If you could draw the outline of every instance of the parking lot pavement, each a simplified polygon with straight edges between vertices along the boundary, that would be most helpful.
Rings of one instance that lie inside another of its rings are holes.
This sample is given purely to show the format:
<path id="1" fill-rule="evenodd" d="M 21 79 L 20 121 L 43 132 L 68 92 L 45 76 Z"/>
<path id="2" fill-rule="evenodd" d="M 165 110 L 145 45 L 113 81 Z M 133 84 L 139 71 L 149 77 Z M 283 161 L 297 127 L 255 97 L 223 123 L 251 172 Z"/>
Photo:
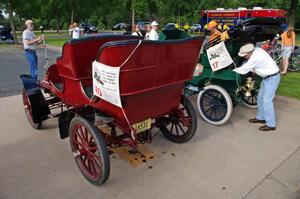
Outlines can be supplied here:
<path id="1" fill-rule="evenodd" d="M 235 199 L 245 198 L 250 199 L 271 198 L 285 199 L 300 198 L 300 154 L 299 150 L 300 142 L 299 124 L 300 118 L 300 102 L 282 97 L 276 97 L 276 106 L 278 121 L 278 129 L 274 132 L 258 132 L 259 125 L 247 123 L 247 119 L 255 116 L 255 110 L 240 106 L 236 107 L 229 122 L 222 126 L 213 126 L 203 121 L 198 114 L 198 128 L 195 137 L 190 141 L 184 144 L 175 144 L 158 135 L 147 147 L 156 153 L 158 157 L 142 166 L 134 168 L 117 156 L 111 157 L 111 174 L 107 183 L 100 187 L 96 187 L 87 182 L 78 170 L 70 150 L 68 139 L 60 140 L 57 127 L 57 121 L 52 119 L 45 122 L 45 128 L 41 130 L 33 130 L 26 120 L 20 95 L 0 98 L 0 121 L 1 125 L 0 138 L 0 199 L 13 198 L 31 199 L 38 198 L 56 199 L 61 198 L 120 198 L 124 199 L 141 198 L 147 199 L 160 198 L 166 199 L 170 198 Z"/>
<path id="2" fill-rule="evenodd" d="M 25 73 L 29 73 L 29 65 L 26 60 L 24 51 L 21 45 L 17 46 L 0 46 L 0 71 L 1 69 L 0 76 L 0 97 L 15 95 L 20 93 L 22 88 L 21 82 L 19 76 L 20 74 Z M 46 62 L 44 49 L 39 48 L 37 51 L 38 59 L 39 73 L 38 75 L 41 79 L 44 75 L 44 66 Z M 47 50 L 49 61 L 54 61 L 61 53 L 57 50 L 52 48 L 50 49 L 48 48 Z"/>

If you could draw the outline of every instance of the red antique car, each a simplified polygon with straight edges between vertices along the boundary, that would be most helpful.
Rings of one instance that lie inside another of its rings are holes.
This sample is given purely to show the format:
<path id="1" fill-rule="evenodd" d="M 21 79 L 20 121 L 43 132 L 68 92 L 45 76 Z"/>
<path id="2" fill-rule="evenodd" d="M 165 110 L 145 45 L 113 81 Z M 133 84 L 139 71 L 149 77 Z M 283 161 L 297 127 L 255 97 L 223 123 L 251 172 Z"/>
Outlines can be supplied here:
<path id="1" fill-rule="evenodd" d="M 108 179 L 110 172 L 109 150 L 114 147 L 129 145 L 132 153 L 136 152 L 138 143 L 152 142 L 151 127 L 157 127 L 167 139 L 177 143 L 182 143 L 188 141 L 194 136 L 197 125 L 197 118 L 192 104 L 183 94 L 184 82 L 191 79 L 197 62 L 203 38 L 197 37 L 176 40 L 160 41 L 144 41 L 140 37 L 117 35 L 107 35 L 105 36 L 97 36 L 70 41 L 64 44 L 62 55 L 55 63 L 46 68 L 46 75 L 42 81 L 36 82 L 28 75 L 20 75 L 24 86 L 23 95 L 24 108 L 30 124 L 35 128 L 41 128 L 43 121 L 50 117 L 58 117 L 60 138 L 65 138 L 69 136 L 72 151 L 78 166 L 83 175 L 93 184 L 101 185 Z M 119 95 L 121 107 L 101 98 L 101 90 L 95 87 L 94 83 L 102 78 L 93 69 L 93 61 L 96 65 L 102 64 L 111 69 L 119 67 Z"/>

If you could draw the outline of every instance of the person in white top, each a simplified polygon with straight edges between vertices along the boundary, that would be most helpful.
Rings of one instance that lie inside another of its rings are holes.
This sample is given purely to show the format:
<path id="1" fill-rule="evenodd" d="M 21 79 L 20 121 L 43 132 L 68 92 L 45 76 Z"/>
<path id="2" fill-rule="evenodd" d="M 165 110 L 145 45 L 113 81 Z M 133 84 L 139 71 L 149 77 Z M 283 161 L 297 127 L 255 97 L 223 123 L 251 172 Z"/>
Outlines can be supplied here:
<path id="1" fill-rule="evenodd" d="M 43 41 L 43 37 L 41 36 L 36 37 L 33 31 L 34 27 L 33 22 L 32 20 L 26 20 L 25 24 L 27 28 L 27 29 L 23 31 L 22 35 L 23 43 L 25 51 L 25 56 L 30 66 L 30 74 L 33 79 L 37 80 L 38 78 L 38 60 L 36 52 L 37 45 L 41 43 Z"/>
<path id="2" fill-rule="evenodd" d="M 151 30 L 149 34 L 149 40 L 158 40 L 159 38 L 159 36 L 157 32 L 158 26 L 159 24 L 155 21 L 154 20 L 151 24 L 152 29 Z"/>
<path id="3" fill-rule="evenodd" d="M 239 51 L 238 55 L 245 58 L 248 61 L 240 67 L 232 70 L 240 74 L 245 74 L 251 71 L 256 74 L 263 78 L 258 95 L 257 102 L 258 110 L 257 114 L 255 118 L 249 120 L 250 123 L 265 123 L 265 125 L 260 127 L 259 130 L 264 131 L 276 130 L 276 124 L 274 107 L 273 103 L 273 99 L 275 95 L 277 89 L 280 82 L 280 72 L 278 67 L 275 62 L 269 54 L 264 50 L 258 47 L 255 48 L 253 44 L 246 44 L 241 47 Z"/>
<path id="4" fill-rule="evenodd" d="M 132 34 L 132 35 L 137 36 L 143 36 L 140 30 L 140 29 L 139 25 L 136 25 L 135 28 L 135 30 Z"/>
<path id="5" fill-rule="evenodd" d="M 77 24 L 78 23 L 73 23 L 72 36 L 73 39 L 79 39 L 80 35 L 80 29 Z"/>

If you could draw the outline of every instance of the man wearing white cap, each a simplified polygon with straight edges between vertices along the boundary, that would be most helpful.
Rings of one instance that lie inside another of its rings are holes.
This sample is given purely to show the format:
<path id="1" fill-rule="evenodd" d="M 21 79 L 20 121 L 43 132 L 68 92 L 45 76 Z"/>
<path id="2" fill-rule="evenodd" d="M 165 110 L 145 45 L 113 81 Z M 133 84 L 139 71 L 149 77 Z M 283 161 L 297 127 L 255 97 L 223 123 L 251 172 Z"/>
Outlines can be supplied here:
<path id="1" fill-rule="evenodd" d="M 41 43 L 43 38 L 40 36 L 36 37 L 33 31 L 34 28 L 32 20 L 26 20 L 25 24 L 27 28 L 28 29 L 24 30 L 22 35 L 24 48 L 25 50 L 25 55 L 29 63 L 30 67 L 30 75 L 36 80 L 37 80 L 38 74 L 38 60 L 36 52 L 36 49 L 37 45 Z"/>
<path id="2" fill-rule="evenodd" d="M 159 38 L 159 36 L 157 32 L 158 26 L 159 24 L 155 21 L 154 20 L 151 24 L 152 29 L 151 30 L 149 34 L 149 40 L 158 40 Z"/>
<path id="3" fill-rule="evenodd" d="M 253 44 L 246 44 L 241 47 L 238 54 L 241 57 L 243 57 L 248 61 L 240 67 L 233 70 L 234 71 L 241 74 L 245 74 L 251 71 L 263 78 L 258 95 L 257 102 L 258 110 L 257 114 L 255 118 L 249 120 L 250 123 L 261 123 L 265 124 L 258 129 L 264 131 L 276 130 L 276 125 L 275 112 L 273 103 L 273 99 L 275 95 L 277 89 L 280 82 L 280 78 L 279 69 L 275 62 L 269 54 L 264 50 L 258 47 L 255 48 Z"/>

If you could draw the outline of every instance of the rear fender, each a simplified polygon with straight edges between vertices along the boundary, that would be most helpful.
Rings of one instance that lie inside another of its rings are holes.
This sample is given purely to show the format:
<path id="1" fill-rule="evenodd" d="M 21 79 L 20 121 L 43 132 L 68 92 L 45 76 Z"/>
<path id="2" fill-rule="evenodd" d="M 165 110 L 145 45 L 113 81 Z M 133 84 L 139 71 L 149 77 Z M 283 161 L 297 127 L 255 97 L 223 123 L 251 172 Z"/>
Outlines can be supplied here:
<path id="1" fill-rule="evenodd" d="M 63 112 L 59 115 L 59 128 L 60 138 L 63 139 L 69 136 L 69 127 L 71 120 L 76 116 L 74 115 L 79 116 L 87 120 L 95 125 L 95 126 L 100 125 L 107 124 L 113 122 L 114 119 L 108 116 L 104 113 L 89 106 L 85 106 L 85 107 L 71 109 Z"/>
<path id="2" fill-rule="evenodd" d="M 59 130 L 60 138 L 63 139 L 68 137 L 69 135 L 69 127 L 71 120 L 76 116 L 74 115 L 80 116 L 89 121 L 93 123 L 94 121 L 94 109 L 91 107 L 87 106 L 85 107 L 75 108 L 61 112 L 59 116 L 58 123 L 59 121 Z"/>
<path id="3" fill-rule="evenodd" d="M 68 137 L 69 135 L 69 126 L 71 121 L 75 115 L 75 113 L 68 110 L 67 111 L 63 111 L 59 116 L 58 120 L 59 124 L 59 130 L 60 138 L 63 139 Z"/>
<path id="4" fill-rule="evenodd" d="M 20 77 L 22 81 L 24 88 L 24 89 L 27 94 L 31 105 L 32 113 L 32 118 L 34 123 L 39 123 L 49 118 L 49 114 L 51 113 L 48 105 L 42 93 L 40 88 L 35 79 L 34 79 L 29 75 L 25 74 L 21 74 Z"/>

